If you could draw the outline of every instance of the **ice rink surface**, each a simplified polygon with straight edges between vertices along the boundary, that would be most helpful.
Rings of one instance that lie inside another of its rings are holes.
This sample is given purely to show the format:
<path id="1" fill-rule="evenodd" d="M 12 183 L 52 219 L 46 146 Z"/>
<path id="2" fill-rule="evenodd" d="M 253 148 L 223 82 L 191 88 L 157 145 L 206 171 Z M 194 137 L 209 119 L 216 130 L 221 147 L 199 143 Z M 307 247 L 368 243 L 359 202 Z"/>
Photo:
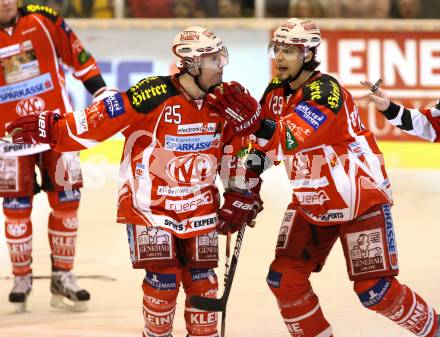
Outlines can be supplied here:
<path id="1" fill-rule="evenodd" d="M 140 287 L 144 272 L 131 269 L 125 226 L 115 223 L 117 194 L 116 185 L 117 165 L 90 165 L 85 167 L 84 174 L 88 188 L 83 190 L 80 212 L 80 222 L 75 273 L 80 277 L 79 284 L 91 292 L 92 297 L 88 312 L 82 313 L 56 312 L 50 305 L 49 279 L 36 279 L 28 305 L 28 312 L 17 316 L 7 298 L 13 281 L 8 279 L 10 268 L 4 235 L 0 235 L 0 337 L 139 337 L 143 322 L 141 307 L 142 295 Z M 228 306 L 226 337 L 285 337 L 289 336 L 276 306 L 275 300 L 265 282 L 268 267 L 273 257 L 273 251 L 284 210 L 291 198 L 283 168 L 279 167 L 264 174 L 265 181 L 262 192 L 265 209 L 258 219 L 256 228 L 247 230 Z M 435 308 L 440 308 L 440 170 L 396 169 L 388 170 L 393 189 L 395 202 L 393 214 L 399 252 L 400 272 L 399 281 L 408 285 L 425 297 Z M 323 271 L 312 276 L 312 284 L 319 297 L 324 313 L 333 326 L 335 337 L 394 337 L 413 336 L 380 316 L 363 308 L 354 292 L 348 279 L 341 246 L 336 243 Z M 34 225 L 34 257 L 33 267 L 35 276 L 48 276 L 50 272 L 49 249 L 47 238 L 47 220 L 49 209 L 45 193 L 35 197 L 32 217 Z M 184 337 L 186 333 L 183 317 L 183 297 L 179 297 L 174 326 L 174 337 Z M 223 277 L 223 259 L 217 272 L 220 285 Z M 224 256 L 224 240 L 220 241 L 220 257 Z"/>

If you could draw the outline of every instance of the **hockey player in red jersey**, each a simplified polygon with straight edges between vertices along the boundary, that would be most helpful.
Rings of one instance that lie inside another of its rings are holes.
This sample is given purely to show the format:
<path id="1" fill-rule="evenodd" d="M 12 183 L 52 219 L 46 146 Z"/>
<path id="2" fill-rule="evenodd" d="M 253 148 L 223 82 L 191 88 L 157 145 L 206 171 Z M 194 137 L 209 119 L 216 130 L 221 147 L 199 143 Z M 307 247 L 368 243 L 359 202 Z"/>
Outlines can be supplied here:
<path id="1" fill-rule="evenodd" d="M 396 126 L 407 133 L 432 142 L 440 142 L 440 100 L 435 107 L 421 109 L 407 108 L 392 102 L 386 92 L 379 87 L 372 91 L 368 96 L 370 101 L 374 103 L 379 111 L 387 118 L 392 125 Z M 363 81 L 360 83 L 370 90 L 374 87 L 370 81 Z"/>
<path id="2" fill-rule="evenodd" d="M 228 62 L 228 53 L 221 40 L 212 32 L 202 27 L 190 27 L 175 37 L 172 47 L 181 73 L 171 76 L 157 76 L 145 78 L 124 93 L 117 93 L 85 109 L 61 116 L 49 110 L 37 116 L 20 118 L 7 127 L 15 143 L 48 143 L 56 151 L 68 151 L 85 149 L 121 131 L 126 139 L 120 169 L 120 183 L 117 221 L 127 225 L 131 259 L 134 268 L 145 269 L 146 273 L 142 283 L 144 323 L 143 337 L 171 337 L 179 285 L 183 285 L 187 299 L 185 303 L 185 319 L 188 336 L 217 336 L 217 313 L 201 311 L 192 307 L 189 301 L 191 295 L 215 297 L 217 292 L 217 278 L 213 269 L 217 266 L 218 252 L 217 213 L 219 209 L 219 194 L 214 180 L 219 169 L 226 178 L 235 150 L 241 147 L 241 139 L 235 135 L 247 135 L 259 127 L 260 105 L 236 82 L 221 84 L 222 95 L 220 102 L 221 108 L 213 109 L 205 99 L 208 90 L 222 81 L 223 69 Z M 234 231 L 250 222 L 261 208 L 261 202 L 258 196 L 258 179 L 249 182 L 252 186 L 237 178 L 231 179 L 225 196 L 226 204 L 219 213 L 219 230 Z M 224 114 L 239 116 L 240 122 L 225 122 Z"/>
<path id="3" fill-rule="evenodd" d="M 37 154 L 14 157 L 14 146 L 4 142 L 0 145 L 5 156 L 0 156 L 0 197 L 3 197 L 3 211 L 5 215 L 5 233 L 13 269 L 14 285 L 8 300 L 15 304 L 17 311 L 25 310 L 26 299 L 32 288 L 32 225 L 30 217 L 33 205 L 33 196 L 40 190 L 46 191 L 52 211 L 49 216 L 48 227 L 52 264 L 52 272 L 50 289 L 53 295 L 51 305 L 60 308 L 65 308 L 64 298 L 68 298 L 76 303 L 67 307 L 76 310 L 84 310 L 91 294 L 77 285 L 72 270 L 74 262 L 78 223 L 77 212 L 79 205 L 82 182 L 78 153 L 61 154 L 52 150 L 46 151 L 48 147 L 40 146 L 32 149 L 29 153 L 42 152 Z M 16 0 L 0 0 L 0 133 L 4 136 L 4 125 L 20 116 L 27 116 L 39 113 L 46 109 L 52 110 L 62 115 L 67 111 L 71 110 L 65 86 L 65 77 L 61 62 L 72 68 L 74 76 L 81 81 L 90 93 L 96 95 L 105 91 L 105 83 L 93 57 L 85 50 L 80 41 L 64 20 L 53 10 L 47 7 L 36 5 L 28 5 L 18 9 Z M 38 185 L 35 179 L 35 165 L 41 169 L 42 185 Z M 60 170 L 58 176 L 54 173 L 58 162 Z"/>
<path id="4" fill-rule="evenodd" d="M 333 77 L 315 70 L 319 64 L 316 58 L 317 49 L 321 41 L 320 30 L 312 20 L 290 19 L 282 24 L 275 30 L 270 47 L 278 74 L 270 83 L 260 102 L 263 116 L 262 128 L 257 131 L 256 159 L 266 153 L 276 160 L 283 160 L 293 189 L 293 198 L 284 216 L 276 246 L 276 253 L 268 274 L 267 282 L 276 299 L 283 318 L 291 336 L 300 337 L 333 337 L 332 328 L 323 313 L 309 280 L 311 273 L 321 271 L 330 250 L 338 238 L 342 242 L 349 277 L 354 283 L 354 290 L 365 307 L 381 314 L 416 335 L 428 337 L 440 336 L 438 318 L 434 309 L 413 290 L 397 281 L 398 267 L 396 240 L 391 212 L 391 189 L 374 136 L 361 122 L 351 94 Z"/>

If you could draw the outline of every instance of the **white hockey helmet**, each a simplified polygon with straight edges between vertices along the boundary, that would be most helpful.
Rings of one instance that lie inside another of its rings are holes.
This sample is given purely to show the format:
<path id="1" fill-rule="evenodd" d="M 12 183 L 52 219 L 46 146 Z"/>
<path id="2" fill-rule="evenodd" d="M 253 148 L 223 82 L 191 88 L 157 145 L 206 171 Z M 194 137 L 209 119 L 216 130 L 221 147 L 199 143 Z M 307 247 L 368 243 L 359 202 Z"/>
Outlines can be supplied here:
<path id="1" fill-rule="evenodd" d="M 321 42 L 321 34 L 319 29 L 317 25 L 313 21 L 306 19 L 292 18 L 282 23 L 273 33 L 272 43 L 278 43 L 286 45 L 293 45 L 307 48 L 311 48 L 319 46 Z"/>
<path id="2" fill-rule="evenodd" d="M 194 65 L 200 67 L 211 67 L 209 68 L 223 67 L 227 64 L 229 59 L 227 50 L 223 45 L 223 41 L 214 34 L 214 33 L 203 27 L 198 26 L 194 26 L 188 28 L 181 32 L 174 38 L 172 50 L 177 59 L 176 64 L 178 68 L 184 68 L 189 65 Z M 217 53 L 219 57 L 213 58 L 207 58 L 203 56 L 210 56 L 215 54 Z"/>

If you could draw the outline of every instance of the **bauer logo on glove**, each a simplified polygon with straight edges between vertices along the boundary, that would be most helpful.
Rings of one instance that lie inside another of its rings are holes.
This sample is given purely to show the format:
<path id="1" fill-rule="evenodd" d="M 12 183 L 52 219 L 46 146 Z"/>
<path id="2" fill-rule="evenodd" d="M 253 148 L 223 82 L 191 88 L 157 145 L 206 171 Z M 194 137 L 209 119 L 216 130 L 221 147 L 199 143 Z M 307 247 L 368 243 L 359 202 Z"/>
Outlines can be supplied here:
<path id="1" fill-rule="evenodd" d="M 221 234 L 225 234 L 229 232 L 233 233 L 241 229 L 242 226 L 251 225 L 253 220 L 259 212 L 263 210 L 263 203 L 258 194 L 246 194 L 230 191 L 224 192 L 224 203 L 218 213 L 218 222 L 216 228 Z"/>

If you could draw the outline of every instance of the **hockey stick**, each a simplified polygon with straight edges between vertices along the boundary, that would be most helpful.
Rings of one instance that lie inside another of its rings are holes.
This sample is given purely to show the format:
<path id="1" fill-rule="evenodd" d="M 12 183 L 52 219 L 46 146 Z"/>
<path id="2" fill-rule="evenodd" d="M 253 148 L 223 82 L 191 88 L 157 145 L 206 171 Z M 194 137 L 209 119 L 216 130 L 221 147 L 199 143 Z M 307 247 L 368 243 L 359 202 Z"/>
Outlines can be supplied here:
<path id="1" fill-rule="evenodd" d="M 225 315 L 226 305 L 228 300 L 231 289 L 238 260 L 246 226 L 245 224 L 240 230 L 237 235 L 234 249 L 234 253 L 232 257 L 228 272 L 225 275 L 225 285 L 223 293 L 221 297 L 217 299 L 204 297 L 195 295 L 190 297 L 190 302 L 192 306 L 201 310 L 210 311 L 223 311 L 222 317 L 223 319 Z M 222 328 L 224 323 L 224 319 L 222 321 Z"/>

